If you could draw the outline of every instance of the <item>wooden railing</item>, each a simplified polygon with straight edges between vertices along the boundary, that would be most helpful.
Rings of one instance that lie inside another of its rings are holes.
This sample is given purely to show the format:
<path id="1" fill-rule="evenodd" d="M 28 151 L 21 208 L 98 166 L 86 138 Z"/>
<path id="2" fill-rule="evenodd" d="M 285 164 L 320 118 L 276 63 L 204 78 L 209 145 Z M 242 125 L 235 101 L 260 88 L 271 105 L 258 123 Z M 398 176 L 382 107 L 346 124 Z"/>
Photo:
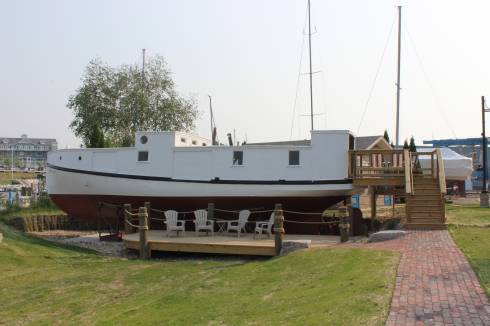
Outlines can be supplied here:
<path id="1" fill-rule="evenodd" d="M 405 174 L 404 167 L 404 155 L 403 150 L 352 150 L 348 152 L 350 156 L 349 165 L 349 177 L 353 179 L 378 178 L 384 178 L 401 177 Z"/>
<path id="2" fill-rule="evenodd" d="M 409 194 L 413 194 L 413 178 L 412 165 L 410 164 L 405 164 L 405 185 L 406 193 Z M 404 162 L 411 162 L 411 153 L 406 149 L 402 152 L 404 152 Z"/>
<path id="3" fill-rule="evenodd" d="M 410 161 L 410 155 L 408 150 L 353 150 L 349 152 L 349 178 L 353 179 L 354 184 L 361 186 L 376 185 L 405 186 L 406 192 L 411 194 L 413 190 L 411 174 L 411 164 L 405 164 Z"/>
<path id="4" fill-rule="evenodd" d="M 413 173 L 426 177 L 431 177 L 435 179 L 438 178 L 438 168 L 437 151 L 435 150 L 431 152 L 410 152 L 410 160 Z M 429 159 L 420 161 L 420 157 L 429 157 Z"/>
<path id="5" fill-rule="evenodd" d="M 446 189 L 445 172 L 444 165 L 441 152 L 440 149 L 436 149 L 437 161 L 437 172 L 441 194 L 444 195 L 446 194 Z"/>

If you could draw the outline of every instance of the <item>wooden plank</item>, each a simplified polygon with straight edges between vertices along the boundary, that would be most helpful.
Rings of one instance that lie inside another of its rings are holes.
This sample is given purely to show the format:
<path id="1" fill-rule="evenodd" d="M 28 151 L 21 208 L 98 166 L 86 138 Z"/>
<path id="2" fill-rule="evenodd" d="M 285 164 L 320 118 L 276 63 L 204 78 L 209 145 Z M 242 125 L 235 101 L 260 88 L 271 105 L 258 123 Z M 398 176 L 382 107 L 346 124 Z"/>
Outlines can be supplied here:
<path id="1" fill-rule="evenodd" d="M 153 251 L 162 251 L 183 252 L 206 253 L 232 254 L 241 255 L 250 255 L 273 256 L 275 255 L 275 249 L 273 245 L 269 246 L 261 245 L 240 244 L 232 243 L 225 244 L 211 243 L 181 243 L 159 242 L 150 242 L 150 249 Z"/>
<path id="2" fill-rule="evenodd" d="M 445 174 L 444 165 L 441 152 L 440 149 L 437 149 L 436 152 L 438 168 L 438 175 L 440 191 L 442 195 L 446 194 L 446 187 Z"/>
<path id="3" fill-rule="evenodd" d="M 404 160 L 405 184 L 405 189 L 407 194 L 412 194 L 413 192 L 412 177 L 411 165 L 410 154 L 407 148 L 404 151 Z"/>
<path id="4" fill-rule="evenodd" d="M 356 186 L 367 186 L 371 185 L 376 186 L 403 186 L 405 183 L 404 178 L 400 177 L 398 178 L 373 178 L 357 179 L 353 180 L 353 185 Z"/>
<path id="5" fill-rule="evenodd" d="M 383 150 L 379 149 L 381 150 L 349 150 L 349 154 L 350 153 L 357 155 L 362 155 L 381 154 L 389 154 L 398 153 L 403 154 L 403 150 Z"/>

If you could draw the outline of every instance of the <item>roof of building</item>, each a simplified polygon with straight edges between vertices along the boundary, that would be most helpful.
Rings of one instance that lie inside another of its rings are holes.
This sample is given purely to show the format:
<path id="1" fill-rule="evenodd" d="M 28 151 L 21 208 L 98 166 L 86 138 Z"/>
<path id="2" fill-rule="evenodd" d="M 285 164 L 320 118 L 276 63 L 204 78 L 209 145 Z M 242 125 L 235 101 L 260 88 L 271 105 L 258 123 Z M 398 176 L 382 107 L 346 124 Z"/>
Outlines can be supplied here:
<path id="1" fill-rule="evenodd" d="M 366 136 L 356 137 L 355 140 L 355 149 L 358 150 L 367 150 L 380 140 L 380 138 L 384 140 L 384 137 L 380 135 L 376 135 L 378 136 Z"/>
<path id="2" fill-rule="evenodd" d="M 46 145 L 50 144 L 57 143 L 56 139 L 46 138 L 32 138 L 24 137 L 14 138 L 0 137 L 0 144 L 16 144 L 20 143 L 41 144 L 46 144 Z"/>
<path id="3" fill-rule="evenodd" d="M 308 140 L 304 139 L 306 140 L 301 140 L 283 141 L 265 142 L 251 143 L 247 143 L 247 145 L 281 145 L 300 146 L 310 146 L 311 144 L 311 140 Z"/>
<path id="4" fill-rule="evenodd" d="M 385 139 L 380 135 L 375 136 L 363 136 L 355 138 L 355 149 L 360 150 L 370 149 L 373 146 L 378 142 L 381 141 L 389 146 Z M 279 145 L 302 146 L 311 146 L 311 140 L 293 140 L 291 141 L 282 141 L 268 142 L 252 143 L 248 143 L 248 145 Z"/>

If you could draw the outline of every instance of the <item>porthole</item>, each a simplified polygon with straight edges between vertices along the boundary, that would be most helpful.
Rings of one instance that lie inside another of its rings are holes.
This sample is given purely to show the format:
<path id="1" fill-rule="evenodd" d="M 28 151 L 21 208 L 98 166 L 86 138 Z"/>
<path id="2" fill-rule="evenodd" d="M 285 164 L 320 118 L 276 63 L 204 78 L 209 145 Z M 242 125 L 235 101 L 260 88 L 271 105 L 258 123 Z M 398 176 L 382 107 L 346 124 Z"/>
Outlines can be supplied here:
<path id="1" fill-rule="evenodd" d="M 148 140 L 147 136 L 144 135 L 140 137 L 140 142 L 141 144 L 145 144 L 149 141 Z"/>
<path id="2" fill-rule="evenodd" d="M 79 155 L 78 160 L 81 161 L 82 159 L 81 155 L 80 157 Z"/>

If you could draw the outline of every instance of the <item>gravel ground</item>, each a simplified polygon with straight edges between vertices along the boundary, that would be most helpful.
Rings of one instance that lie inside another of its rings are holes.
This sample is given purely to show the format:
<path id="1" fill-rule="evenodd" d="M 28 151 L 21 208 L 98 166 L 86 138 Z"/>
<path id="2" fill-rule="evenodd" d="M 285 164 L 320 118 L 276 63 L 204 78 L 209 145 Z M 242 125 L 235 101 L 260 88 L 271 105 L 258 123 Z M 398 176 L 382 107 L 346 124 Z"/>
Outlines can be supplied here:
<path id="1" fill-rule="evenodd" d="M 122 241 L 117 242 L 115 241 L 100 241 L 97 233 L 81 231 L 75 231 L 53 230 L 55 231 L 37 232 L 31 232 L 30 234 L 47 240 L 63 244 L 94 250 L 104 255 L 122 257 L 132 258 L 132 256 L 127 254 Z"/>

